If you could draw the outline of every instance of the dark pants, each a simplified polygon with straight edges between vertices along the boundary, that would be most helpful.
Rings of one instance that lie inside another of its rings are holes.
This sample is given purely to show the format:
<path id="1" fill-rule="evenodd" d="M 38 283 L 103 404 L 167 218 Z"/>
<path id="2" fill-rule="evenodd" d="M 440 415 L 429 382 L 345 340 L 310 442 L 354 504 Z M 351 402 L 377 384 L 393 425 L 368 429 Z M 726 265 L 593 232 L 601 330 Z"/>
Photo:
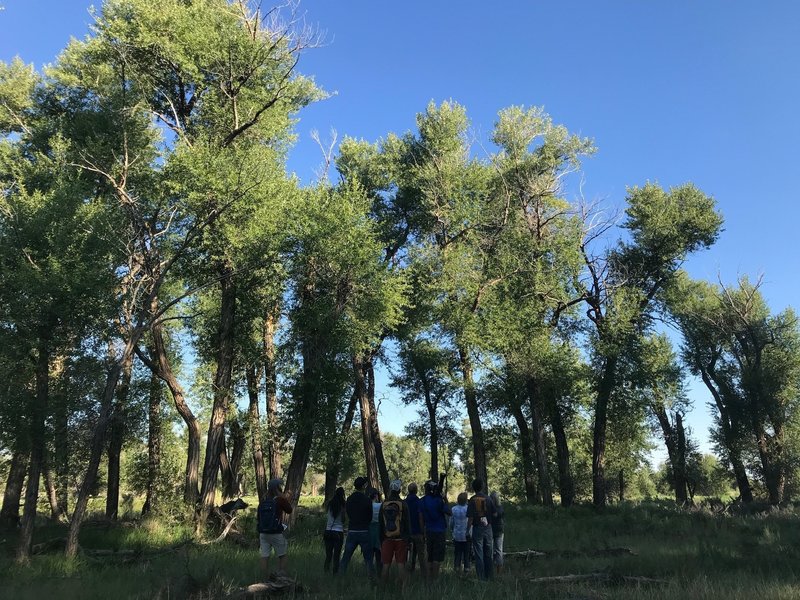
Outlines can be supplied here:
<path id="1" fill-rule="evenodd" d="M 419 559 L 420 569 L 424 575 L 427 574 L 427 563 L 425 543 L 425 537 L 421 534 L 412 534 L 410 539 L 411 543 L 409 550 L 409 557 L 406 564 L 407 570 L 413 572 L 417 561 Z"/>
<path id="2" fill-rule="evenodd" d="M 340 567 L 342 573 L 345 573 L 351 558 L 356 548 L 360 546 L 363 557 L 370 577 L 374 576 L 375 570 L 373 559 L 373 550 L 369 531 L 349 531 L 344 546 L 344 552 Z"/>
<path id="3" fill-rule="evenodd" d="M 337 574 L 339 570 L 341 553 L 344 539 L 344 532 L 332 531 L 324 531 L 324 540 L 326 556 L 324 567 L 326 573 L 330 571 L 331 563 L 333 563 L 333 574 Z"/>
<path id="4" fill-rule="evenodd" d="M 461 566 L 463 562 L 463 568 L 465 572 L 469 570 L 470 566 L 470 548 L 471 542 L 465 541 L 454 541 L 454 568 L 456 572 L 460 571 Z"/>
<path id="5" fill-rule="evenodd" d="M 487 580 L 492 577 L 493 567 L 493 534 L 491 526 L 487 526 L 473 525 L 472 542 L 475 555 L 474 556 L 475 564 L 477 575 L 480 580 Z"/>

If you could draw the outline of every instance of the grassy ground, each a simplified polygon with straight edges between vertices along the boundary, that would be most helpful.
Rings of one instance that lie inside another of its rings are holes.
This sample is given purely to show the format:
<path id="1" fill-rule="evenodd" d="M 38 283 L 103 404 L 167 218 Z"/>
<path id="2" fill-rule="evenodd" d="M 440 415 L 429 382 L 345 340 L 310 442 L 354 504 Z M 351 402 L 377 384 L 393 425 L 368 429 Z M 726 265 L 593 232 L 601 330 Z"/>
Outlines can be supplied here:
<path id="1" fill-rule="evenodd" d="M 453 574 L 448 564 L 433 590 L 426 590 L 419 577 L 411 579 L 405 591 L 408 596 L 424 593 L 441 599 L 470 598 L 478 593 L 487 598 L 642 599 L 731 599 L 744 598 L 800 599 L 800 561 L 800 515 L 791 510 L 747 517 L 719 516 L 700 511 L 683 513 L 665 503 L 613 506 L 599 514 L 589 507 L 550 510 L 539 507 L 507 507 L 506 551 L 534 549 L 551 554 L 547 557 L 509 560 L 505 571 L 489 585 Z M 0 535 L 0 598 L 217 598 L 259 579 L 255 534 L 252 550 L 228 543 L 206 546 L 188 544 L 177 551 L 159 555 L 151 554 L 189 539 L 189 527 L 148 522 L 116 524 L 86 523 L 80 542 L 85 549 L 139 550 L 144 554 L 129 565 L 110 559 L 79 558 L 68 562 L 58 553 L 34 557 L 28 568 L 13 565 L 14 534 Z M 400 596 L 397 586 L 372 587 L 366 579 L 360 557 L 352 562 L 349 575 L 331 580 L 322 574 L 323 552 L 321 542 L 322 516 L 318 501 L 305 502 L 291 536 L 289 571 L 305 586 L 299 597 L 362 599 Z M 612 574 L 611 582 L 557 583 L 535 583 L 532 578 L 596 572 Z M 63 535 L 64 529 L 50 525 L 37 529 L 35 543 Z M 638 585 L 622 581 L 621 576 L 637 576 L 668 580 L 662 584 Z M 254 532 L 254 510 L 250 507 L 240 519 L 243 533 Z M 596 554 L 607 548 L 627 547 L 633 554 L 620 555 Z"/>

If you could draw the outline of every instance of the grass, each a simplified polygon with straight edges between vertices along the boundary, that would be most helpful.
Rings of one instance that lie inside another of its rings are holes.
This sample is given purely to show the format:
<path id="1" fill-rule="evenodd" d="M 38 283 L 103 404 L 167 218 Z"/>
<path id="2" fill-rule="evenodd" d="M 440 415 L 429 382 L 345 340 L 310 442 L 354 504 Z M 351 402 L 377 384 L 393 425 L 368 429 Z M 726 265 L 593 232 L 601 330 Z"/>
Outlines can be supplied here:
<path id="1" fill-rule="evenodd" d="M 793 509 L 753 516 L 721 516 L 702 511 L 682 512 L 666 502 L 616 505 L 598 513 L 586 506 L 552 510 L 539 507 L 507 507 L 506 551 L 534 549 L 549 553 L 549 557 L 509 560 L 505 571 L 489 585 L 453 574 L 447 565 L 434 590 L 427 590 L 418 577 L 410 579 L 405 595 L 432 594 L 441 599 L 470 598 L 478 593 L 487 598 L 642 599 L 727 599 L 748 598 L 793 599 L 799 597 L 800 517 Z M 252 550 L 224 542 L 209 546 L 187 545 L 176 551 L 127 564 L 84 557 L 69 561 L 58 554 L 34 557 L 28 567 L 13 564 L 14 535 L 0 536 L 0 598 L 42 598 L 217 598 L 259 579 L 253 504 L 240 519 L 242 531 L 253 538 Z M 360 556 L 353 559 L 349 575 L 332 579 L 323 576 L 321 532 L 323 521 L 319 500 L 304 501 L 298 521 L 292 530 L 288 569 L 305 587 L 299 597 L 365 599 L 399 596 L 398 587 L 372 587 L 366 578 Z M 189 527 L 149 520 L 118 524 L 86 523 L 80 545 L 93 549 L 134 549 L 149 553 L 170 547 L 190 537 Z M 665 579 L 667 584 L 641 585 L 622 583 L 531 583 L 532 578 L 594 572 Z M 47 525 L 36 530 L 35 543 L 65 534 L 63 527 Z M 618 556 L 597 554 L 597 550 L 625 546 L 634 554 Z"/>

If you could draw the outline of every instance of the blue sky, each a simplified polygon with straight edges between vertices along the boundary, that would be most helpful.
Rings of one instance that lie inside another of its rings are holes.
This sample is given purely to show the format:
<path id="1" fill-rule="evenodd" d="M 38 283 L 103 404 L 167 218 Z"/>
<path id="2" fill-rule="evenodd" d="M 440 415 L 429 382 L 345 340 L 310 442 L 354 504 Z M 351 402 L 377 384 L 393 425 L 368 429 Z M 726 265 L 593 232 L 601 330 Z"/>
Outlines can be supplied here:
<path id="1" fill-rule="evenodd" d="M 583 196 L 621 206 L 627 186 L 656 180 L 665 187 L 691 181 L 716 199 L 725 218 L 725 230 L 714 248 L 690 260 L 687 267 L 694 276 L 733 283 L 738 275 L 764 276 L 763 291 L 775 310 L 798 304 L 797 229 L 800 213 L 795 176 L 800 150 L 800 75 L 800 3 L 788 1 L 764 3 L 703 0 L 640 1 L 628 0 L 505 1 L 492 8 L 487 2 L 406 1 L 402 2 L 307 0 L 300 5 L 308 23 L 326 33 L 323 46 L 308 51 L 299 68 L 335 95 L 301 113 L 289 166 L 304 181 L 312 180 L 322 158 L 309 133 L 315 128 L 326 138 L 329 130 L 370 140 L 413 128 L 415 115 L 431 100 L 454 99 L 467 107 L 477 137 L 487 141 L 498 110 L 512 104 L 543 105 L 556 121 L 595 141 L 599 153 L 584 164 Z M 85 0 L 0 0 L 0 59 L 7 60 L 17 54 L 38 67 L 54 58 L 71 36 L 83 36 L 90 20 Z M 705 446 L 709 421 L 705 390 L 695 384 L 692 393 L 696 407 L 688 421 Z M 409 417 L 388 399 L 381 410 L 383 428 L 399 432 Z"/>

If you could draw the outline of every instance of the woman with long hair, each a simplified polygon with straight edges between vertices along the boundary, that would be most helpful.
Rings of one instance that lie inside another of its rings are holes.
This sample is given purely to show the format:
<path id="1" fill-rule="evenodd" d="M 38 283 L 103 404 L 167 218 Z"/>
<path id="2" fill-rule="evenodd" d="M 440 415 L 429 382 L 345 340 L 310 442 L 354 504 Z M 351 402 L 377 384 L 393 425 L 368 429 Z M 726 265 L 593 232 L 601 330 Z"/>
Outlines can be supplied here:
<path id="1" fill-rule="evenodd" d="M 324 540 L 326 555 L 324 566 L 324 571 L 329 573 L 331 566 L 331 562 L 333 562 L 333 575 L 338 573 L 344 536 L 344 523 L 346 518 L 345 503 L 345 491 L 343 487 L 338 487 L 335 491 L 334 495 L 329 503 L 327 511 L 327 521 L 324 536 Z"/>

